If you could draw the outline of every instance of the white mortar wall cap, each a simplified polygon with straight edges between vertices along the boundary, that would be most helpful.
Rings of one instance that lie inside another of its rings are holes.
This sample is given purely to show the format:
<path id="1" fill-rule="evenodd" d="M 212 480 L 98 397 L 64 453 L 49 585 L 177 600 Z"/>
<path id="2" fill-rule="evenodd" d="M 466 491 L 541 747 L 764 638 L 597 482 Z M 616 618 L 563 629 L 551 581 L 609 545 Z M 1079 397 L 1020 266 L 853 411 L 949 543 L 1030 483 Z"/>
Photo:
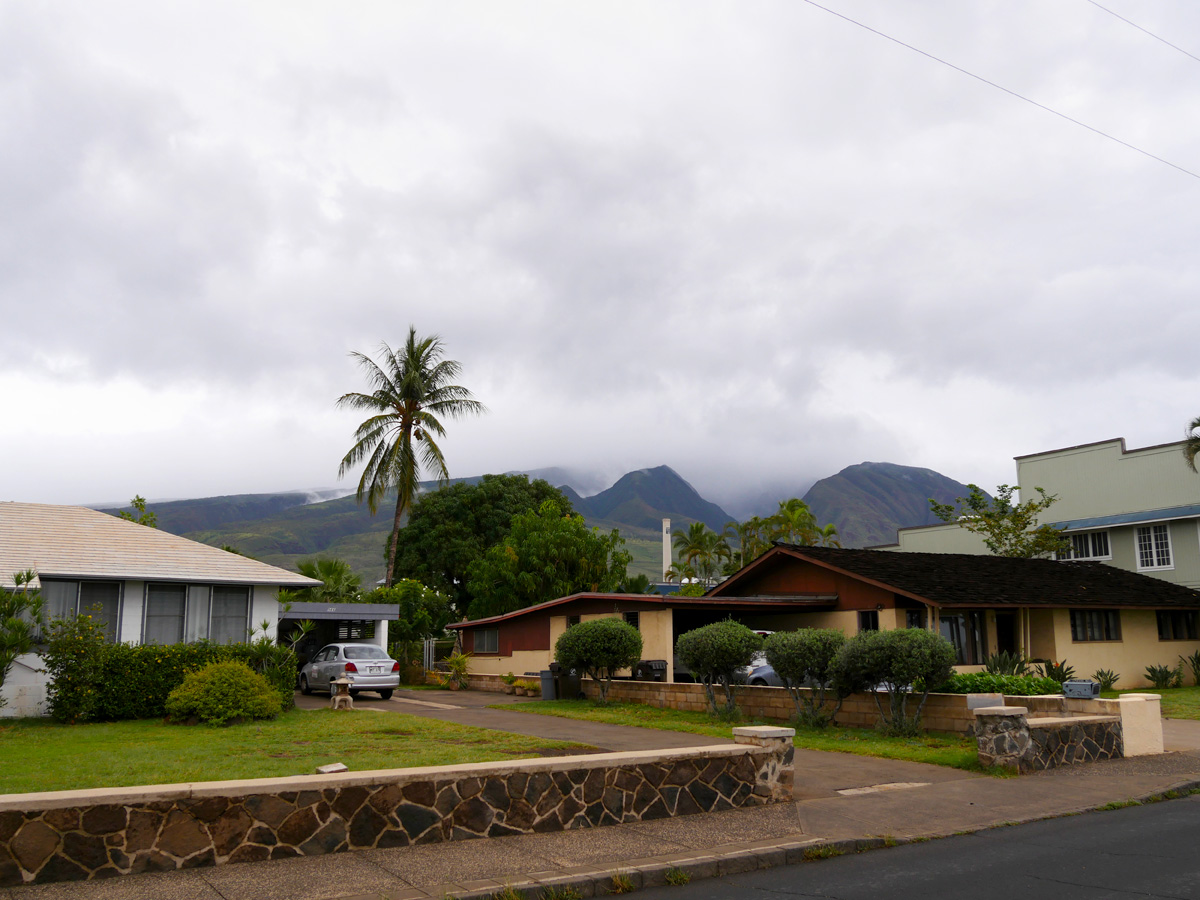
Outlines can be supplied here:
<path id="1" fill-rule="evenodd" d="M 793 738 L 796 732 L 793 728 L 773 726 L 743 726 L 732 729 L 735 739 L 739 737 L 770 739 Z"/>
<path id="2" fill-rule="evenodd" d="M 1028 708 L 1023 707 L 993 706 L 991 707 L 983 707 L 973 710 L 976 716 L 1028 716 Z"/>
<path id="3" fill-rule="evenodd" d="M 1119 701 L 1134 700 L 1146 701 L 1151 700 L 1161 700 L 1161 695 L 1154 693 L 1126 693 L 1117 698 Z"/>

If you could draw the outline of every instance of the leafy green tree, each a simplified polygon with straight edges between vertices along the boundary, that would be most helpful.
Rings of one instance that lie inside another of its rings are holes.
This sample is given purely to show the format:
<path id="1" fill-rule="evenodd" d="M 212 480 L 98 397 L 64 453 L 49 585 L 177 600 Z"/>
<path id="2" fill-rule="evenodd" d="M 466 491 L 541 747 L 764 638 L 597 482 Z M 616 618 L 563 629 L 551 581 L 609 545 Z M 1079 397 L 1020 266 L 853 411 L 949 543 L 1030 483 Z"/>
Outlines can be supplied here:
<path id="1" fill-rule="evenodd" d="M 613 677 L 619 670 L 634 667 L 642 656 L 643 640 L 639 630 L 614 615 L 582 622 L 567 629 L 558 639 L 555 646 L 555 660 L 566 669 L 576 669 L 594 680 L 599 686 L 599 704 L 606 704 L 608 691 Z"/>
<path id="2" fill-rule="evenodd" d="M 41 617 L 42 603 L 40 589 L 31 586 L 37 574 L 31 569 L 12 575 L 13 589 L 0 588 L 0 692 L 2 690 L 16 658 L 32 651 Z M 6 704 L 5 698 L 0 693 L 0 708 Z"/>
<path id="3" fill-rule="evenodd" d="M 686 532 L 676 532 L 673 540 L 674 548 L 680 559 L 693 569 L 702 582 L 707 586 L 711 586 L 720 570 L 722 560 L 728 559 L 732 552 L 724 536 L 719 535 L 702 522 L 692 522 Z"/>
<path id="4" fill-rule="evenodd" d="M 361 602 L 361 579 L 344 560 L 333 558 L 319 558 L 315 560 L 304 560 L 297 563 L 297 570 L 301 575 L 320 580 L 322 585 L 302 589 L 297 592 L 300 599 L 311 602 L 328 603 L 352 603 Z"/>
<path id="5" fill-rule="evenodd" d="M 992 555 L 1020 558 L 1033 558 L 1070 550 L 1070 542 L 1061 531 L 1047 524 L 1038 525 L 1038 516 L 1058 500 L 1056 495 L 1049 495 L 1040 487 L 1035 487 L 1038 497 L 1014 505 L 1011 499 L 1020 486 L 998 485 L 996 496 L 990 499 L 976 484 L 967 484 L 970 492 L 967 498 L 956 498 L 955 504 L 945 504 L 929 499 L 932 512 L 942 521 L 955 524 L 982 537 Z"/>
<path id="6" fill-rule="evenodd" d="M 1185 441 L 1182 450 L 1188 469 L 1197 473 L 1196 458 L 1200 451 L 1200 417 L 1196 417 L 1189 424 L 1185 433 Z"/>
<path id="7" fill-rule="evenodd" d="M 399 617 L 397 621 L 389 623 L 389 641 L 394 646 L 399 643 L 405 663 L 419 657 L 418 644 L 427 638 L 440 636 L 451 619 L 452 613 L 449 599 L 445 595 L 411 579 L 399 579 L 392 587 L 379 587 L 363 596 L 364 602 L 397 605 Z"/>
<path id="8" fill-rule="evenodd" d="M 657 595 L 658 592 L 648 576 L 643 573 L 638 573 L 633 575 L 627 575 L 623 582 L 617 586 L 616 591 L 620 593 L 634 594 Z"/>
<path id="9" fill-rule="evenodd" d="M 146 511 L 146 499 L 139 495 L 135 495 L 130 504 L 134 511 L 122 510 L 118 512 L 119 518 L 152 528 L 157 528 L 157 519 L 155 513 Z"/>
<path id="10" fill-rule="evenodd" d="M 737 550 L 732 553 L 729 562 L 727 574 L 731 574 L 771 549 L 769 520 L 755 516 L 744 522 L 730 521 L 724 526 L 727 538 L 731 535 L 737 539 Z"/>
<path id="11" fill-rule="evenodd" d="M 737 710 L 734 686 L 739 682 L 741 670 L 750 665 L 754 654 L 762 647 L 762 637 L 743 624 L 732 620 L 725 620 L 686 632 L 676 642 L 676 655 L 697 681 L 703 684 L 711 712 L 716 715 L 736 716 Z M 718 707 L 715 691 L 715 685 L 721 685 L 725 698 L 724 709 Z"/>
<path id="12" fill-rule="evenodd" d="M 793 632 L 776 632 L 765 638 L 764 649 L 767 661 L 783 681 L 796 707 L 798 722 L 814 727 L 824 727 L 834 720 L 846 695 L 835 692 L 835 705 L 832 711 L 825 710 L 826 696 L 833 682 L 833 661 L 846 639 L 841 629 L 824 629 L 804 628 Z"/>
<path id="13" fill-rule="evenodd" d="M 778 510 L 768 521 L 768 532 L 771 539 L 795 545 L 811 546 L 817 542 L 818 526 L 815 518 L 807 504 L 799 498 L 792 498 L 785 501 L 780 501 Z"/>
<path id="14" fill-rule="evenodd" d="M 472 597 L 469 614 L 472 619 L 497 615 L 581 591 L 611 592 L 624 580 L 631 555 L 623 549 L 624 541 L 615 528 L 608 536 L 587 527 L 582 516 L 571 514 L 553 500 L 547 500 L 538 510 L 515 515 L 507 536 L 468 567 L 468 589 Z"/>
<path id="15" fill-rule="evenodd" d="M 832 522 L 822 526 L 818 527 L 816 531 L 817 544 L 824 546 L 841 547 L 836 526 Z"/>
<path id="16" fill-rule="evenodd" d="M 437 440 L 445 435 L 442 419 L 482 413 L 485 409 L 464 386 L 453 383 L 462 370 L 459 362 L 443 358 L 443 344 L 438 336 L 418 339 L 412 326 L 406 342 L 398 355 L 384 342 L 380 347 L 381 365 L 362 353 L 351 353 L 365 373 L 372 393 L 350 392 L 339 397 L 338 406 L 372 413 L 355 431 L 355 443 L 340 462 L 339 478 L 361 462 L 366 461 L 355 495 L 360 503 L 365 498 L 373 515 L 381 499 L 393 489 L 397 494 L 393 525 L 387 552 L 386 585 L 394 582 L 394 552 L 404 516 L 417 497 L 422 467 L 442 482 L 448 480 L 447 466 Z"/>
<path id="17" fill-rule="evenodd" d="M 478 484 L 459 482 L 422 495 L 410 512 L 407 525 L 401 530 L 396 547 L 394 577 L 415 579 L 449 598 L 459 615 L 469 608 L 472 597 L 467 585 L 467 573 L 471 564 L 482 557 L 489 548 L 501 542 L 509 530 L 516 514 L 538 510 L 546 500 L 553 500 L 568 514 L 573 512 L 570 502 L 562 492 L 540 479 L 530 481 L 526 475 L 485 475 Z"/>

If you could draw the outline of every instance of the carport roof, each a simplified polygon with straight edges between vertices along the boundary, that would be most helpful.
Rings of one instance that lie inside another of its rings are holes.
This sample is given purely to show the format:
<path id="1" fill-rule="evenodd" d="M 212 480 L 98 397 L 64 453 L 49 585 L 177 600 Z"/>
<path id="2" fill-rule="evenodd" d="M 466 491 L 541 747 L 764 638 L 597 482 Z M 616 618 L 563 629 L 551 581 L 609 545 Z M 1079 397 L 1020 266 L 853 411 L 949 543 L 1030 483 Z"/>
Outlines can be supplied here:
<path id="1" fill-rule="evenodd" d="M 291 620 L 399 620 L 399 609 L 396 604 L 346 603 L 292 602 L 286 611 L 280 603 L 279 618 Z"/>

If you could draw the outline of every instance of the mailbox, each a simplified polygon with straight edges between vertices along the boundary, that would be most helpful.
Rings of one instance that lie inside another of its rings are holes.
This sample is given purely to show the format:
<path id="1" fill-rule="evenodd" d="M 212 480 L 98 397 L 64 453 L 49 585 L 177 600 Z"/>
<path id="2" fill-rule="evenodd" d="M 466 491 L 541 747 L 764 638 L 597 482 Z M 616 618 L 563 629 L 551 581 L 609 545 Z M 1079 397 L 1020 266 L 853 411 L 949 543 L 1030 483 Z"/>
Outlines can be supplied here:
<path id="1" fill-rule="evenodd" d="M 1076 679 L 1063 682 L 1062 693 L 1064 697 L 1071 698 L 1091 699 L 1100 697 L 1100 682 L 1088 679 Z"/>

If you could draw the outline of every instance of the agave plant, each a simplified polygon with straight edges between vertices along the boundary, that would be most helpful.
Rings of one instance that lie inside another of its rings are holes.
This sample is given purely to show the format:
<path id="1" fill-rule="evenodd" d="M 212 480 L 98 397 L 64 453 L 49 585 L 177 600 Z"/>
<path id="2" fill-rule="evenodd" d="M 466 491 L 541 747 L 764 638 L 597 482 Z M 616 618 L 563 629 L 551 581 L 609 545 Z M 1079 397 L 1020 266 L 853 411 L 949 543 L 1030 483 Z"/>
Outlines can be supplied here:
<path id="1" fill-rule="evenodd" d="M 1018 652 L 1001 651 L 985 659 L 985 670 L 988 674 L 1025 676 L 1031 673 L 1030 663 Z"/>

